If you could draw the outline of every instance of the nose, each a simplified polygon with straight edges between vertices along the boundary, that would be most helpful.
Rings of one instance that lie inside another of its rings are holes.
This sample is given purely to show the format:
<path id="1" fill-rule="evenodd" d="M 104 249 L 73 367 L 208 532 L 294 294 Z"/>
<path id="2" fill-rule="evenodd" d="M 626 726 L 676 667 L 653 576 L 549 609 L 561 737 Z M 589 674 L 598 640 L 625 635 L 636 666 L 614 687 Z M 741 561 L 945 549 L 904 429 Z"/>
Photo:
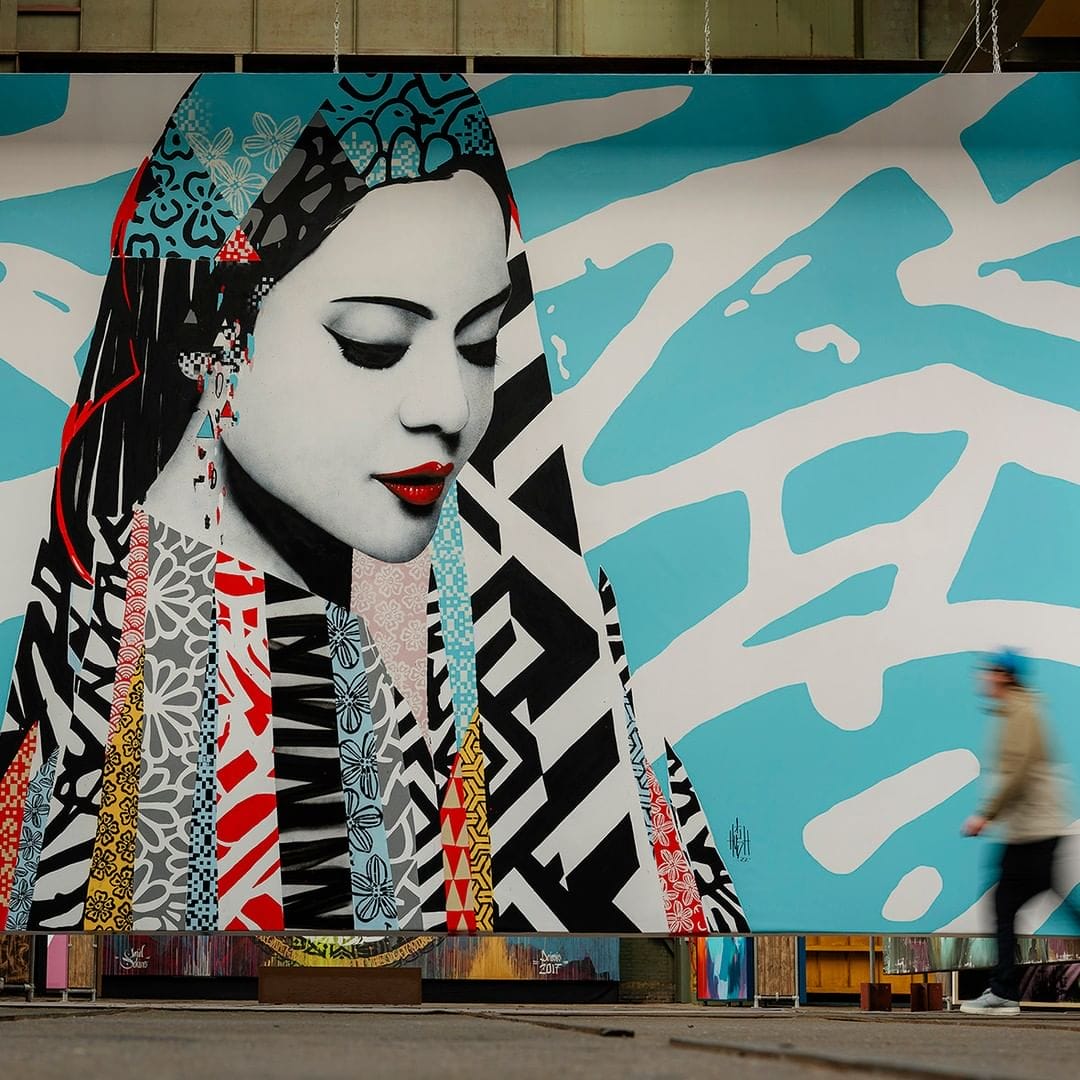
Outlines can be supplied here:
<path id="1" fill-rule="evenodd" d="M 403 427 L 415 431 L 436 430 L 445 436 L 456 436 L 464 429 L 470 417 L 470 406 L 457 349 L 452 342 L 432 344 L 416 357 L 419 362 L 411 366 L 408 385 L 399 408 L 399 418 Z"/>

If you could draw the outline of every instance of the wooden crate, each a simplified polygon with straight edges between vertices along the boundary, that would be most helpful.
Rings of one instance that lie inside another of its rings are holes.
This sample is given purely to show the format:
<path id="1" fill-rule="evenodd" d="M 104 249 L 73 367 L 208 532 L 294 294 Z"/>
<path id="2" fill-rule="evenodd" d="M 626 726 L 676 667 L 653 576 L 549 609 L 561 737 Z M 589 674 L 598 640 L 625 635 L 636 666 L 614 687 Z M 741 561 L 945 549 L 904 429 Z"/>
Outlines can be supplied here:
<path id="1" fill-rule="evenodd" d="M 797 938 L 792 936 L 757 936 L 754 940 L 755 974 L 755 1006 L 772 1001 L 799 1003 Z"/>

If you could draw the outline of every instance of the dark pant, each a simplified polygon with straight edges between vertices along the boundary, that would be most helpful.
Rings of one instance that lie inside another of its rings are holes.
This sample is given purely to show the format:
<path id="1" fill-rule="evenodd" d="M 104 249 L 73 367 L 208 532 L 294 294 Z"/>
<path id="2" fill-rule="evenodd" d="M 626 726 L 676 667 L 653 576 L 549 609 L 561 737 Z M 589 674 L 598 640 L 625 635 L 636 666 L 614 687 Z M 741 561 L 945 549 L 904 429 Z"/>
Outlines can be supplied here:
<path id="1" fill-rule="evenodd" d="M 1052 873 L 1057 837 L 1034 842 L 1008 844 L 1003 849 L 998 883 L 995 892 L 996 933 L 998 962 L 991 979 L 990 988 L 998 996 L 1014 1001 L 1019 1000 L 1019 968 L 1016 961 L 1015 917 L 1022 906 L 1030 899 L 1053 888 Z"/>

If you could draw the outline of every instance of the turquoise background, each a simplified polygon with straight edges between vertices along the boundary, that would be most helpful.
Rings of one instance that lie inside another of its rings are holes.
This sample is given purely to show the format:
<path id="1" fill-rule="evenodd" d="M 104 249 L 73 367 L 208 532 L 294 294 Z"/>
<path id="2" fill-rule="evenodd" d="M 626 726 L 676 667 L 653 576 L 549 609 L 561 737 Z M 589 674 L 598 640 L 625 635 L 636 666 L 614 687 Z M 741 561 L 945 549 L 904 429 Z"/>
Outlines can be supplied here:
<path id="1" fill-rule="evenodd" d="M 897 280 L 897 267 L 907 256 L 945 242 L 952 230 L 944 213 L 904 170 L 892 167 L 864 178 L 803 231 L 783 242 L 672 334 L 653 364 L 598 433 L 584 460 L 586 478 L 601 485 L 662 470 L 765 420 L 843 390 L 937 362 L 957 365 L 1007 389 L 1080 408 L 1080 344 L 955 306 L 907 304 Z M 702 724 L 676 745 L 699 793 L 721 851 L 735 817 L 751 832 L 751 857 L 730 867 L 754 930 L 933 931 L 969 907 L 986 883 L 988 846 L 960 838 L 959 825 L 978 797 L 973 784 L 899 830 L 856 872 L 838 876 L 819 866 L 802 845 L 803 825 L 836 802 L 942 749 L 985 749 L 989 725 L 973 690 L 974 653 L 919 659 L 885 672 L 883 709 L 877 722 L 860 731 L 842 731 L 818 715 L 803 684 L 780 687 Z M 656 190 L 701 170 L 758 158 L 835 133 L 914 92 L 932 76 L 684 77 L 510 76 L 481 92 L 490 114 L 671 84 L 690 88 L 685 105 L 634 131 L 550 152 L 510 174 L 527 241 L 626 197 Z M 593 575 L 603 565 L 616 589 L 632 671 L 745 588 L 753 523 L 742 491 L 716 495 L 656 516 L 585 554 Z M 807 552 L 878 523 L 900 520 L 917 508 L 953 468 L 968 439 L 960 429 L 927 435 L 898 431 L 834 447 L 791 470 L 783 489 L 783 521 L 793 552 Z M 1010 599 L 1080 606 L 1080 493 L 1073 484 L 1005 462 L 947 600 Z M 996 203 L 1003 203 L 1080 156 L 1080 76 L 1041 73 L 1023 83 L 963 133 L 961 141 Z M 572 390 L 672 265 L 672 247 L 656 243 L 606 270 L 587 263 L 579 277 L 536 297 L 544 343 L 555 335 L 566 341 L 565 378 L 549 345 L 548 360 L 555 394 Z M 132 173 L 126 171 L 90 184 L 0 202 L 0 242 L 32 245 L 95 274 L 105 273 L 112 216 Z M 0 483 L 54 464 L 66 405 L 6 363 L 0 351 Z M 328 77 L 210 76 L 201 87 L 217 109 L 213 127 L 235 125 L 239 138 L 252 110 L 307 119 Z M 890 603 L 897 569 L 885 559 L 758 630 L 745 649 L 831 621 L 881 610 Z M 0 136 L 50 123 L 67 107 L 68 79 L 62 76 L 0 76 Z M 1080 763 L 1080 670 L 1039 660 L 1034 668 L 1063 757 Z M 983 275 L 1008 269 L 1026 280 L 1080 284 L 1080 236 L 980 268 Z M 939 868 L 945 887 L 925 916 L 910 923 L 885 923 L 880 914 L 885 898 L 906 871 L 923 863 Z M 862 353 L 853 365 L 799 350 L 794 335 L 822 322 L 835 322 L 859 340 Z M 723 311 L 777 261 L 806 253 L 813 261 L 793 279 L 731 319 Z M 0 623 L 0 681 L 6 684 L 21 619 Z M 1047 931 L 1066 928 L 1055 916 Z"/>

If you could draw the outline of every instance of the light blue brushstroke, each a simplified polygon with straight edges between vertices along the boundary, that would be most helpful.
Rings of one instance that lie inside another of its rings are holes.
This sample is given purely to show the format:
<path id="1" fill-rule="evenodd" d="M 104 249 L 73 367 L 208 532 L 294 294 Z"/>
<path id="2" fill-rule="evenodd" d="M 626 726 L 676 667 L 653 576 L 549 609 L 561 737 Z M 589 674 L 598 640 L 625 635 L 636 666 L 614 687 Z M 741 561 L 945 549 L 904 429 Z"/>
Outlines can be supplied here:
<path id="1" fill-rule="evenodd" d="M 744 589 L 747 580 L 750 527 L 749 509 L 743 492 L 732 492 L 672 510 L 649 519 L 586 553 L 586 562 L 595 581 L 601 566 L 611 581 L 618 599 L 621 625 L 630 669 L 634 670 L 663 651 L 673 640 Z"/>
<path id="2" fill-rule="evenodd" d="M 861 616 L 884 609 L 890 599 L 897 571 L 895 564 L 878 567 L 852 576 L 827 591 L 765 626 L 743 643 L 747 648 L 781 639 L 844 616 Z"/>
<path id="3" fill-rule="evenodd" d="M 18 478 L 54 466 L 58 460 L 60 434 L 68 409 L 61 400 L 0 358 L 0 482 Z"/>
<path id="4" fill-rule="evenodd" d="M 0 136 L 10 135 L 29 130 L 55 121 L 63 115 L 67 106 L 69 83 L 69 75 L 20 73 L 0 76 Z M 5 151 L 0 143 L 0 155 Z"/>
<path id="5" fill-rule="evenodd" d="M 0 201 L 0 243 L 19 244 L 34 248 L 70 262 L 90 273 L 103 276 L 109 268 L 111 230 L 115 215 L 133 175 L 129 170 L 89 184 L 63 188 L 50 192 Z"/>
<path id="6" fill-rule="evenodd" d="M 986 508 L 947 596 L 949 603 L 987 599 L 1018 600 L 1080 608 L 1080 487 L 1063 480 L 1031 472 L 1012 462 L 1001 467 Z"/>
<path id="7" fill-rule="evenodd" d="M 783 484 L 782 511 L 791 551 L 803 553 L 876 524 L 902 520 L 925 500 L 956 464 L 967 443 L 966 432 L 953 431 L 933 434 L 892 433 L 845 443 L 830 449 L 794 468 Z"/>
<path id="8" fill-rule="evenodd" d="M 23 625 L 24 617 L 20 615 L 7 619 L 0 623 L 0 687 L 10 687 L 18 643 Z"/>
<path id="9" fill-rule="evenodd" d="M 778 75 L 767 78 L 730 77 L 702 80 L 698 77 L 640 76 L 614 79 L 609 76 L 510 76 L 482 90 L 479 97 L 492 114 L 554 102 L 594 97 L 605 98 L 628 90 L 683 86 L 691 90 L 686 102 L 674 112 L 630 132 L 558 150 L 512 171 L 511 177 L 525 239 L 531 239 L 618 200 L 663 188 L 701 170 L 760 157 L 835 133 L 899 100 L 936 76 L 902 75 L 857 79 L 845 76 Z"/>
<path id="10" fill-rule="evenodd" d="M 986 277 L 1001 269 L 1012 270 L 1024 281 L 1055 281 L 1080 287 L 1080 236 L 1075 236 L 1010 259 L 981 263 L 978 272 L 980 277 Z"/>
<path id="11" fill-rule="evenodd" d="M 1001 203 L 1080 156 L 1080 82 L 1073 73 L 1038 73 L 1014 90 L 984 116 L 961 134 L 961 143 L 975 164 L 994 201 Z"/>
<path id="12" fill-rule="evenodd" d="M 63 301 L 39 290 L 33 290 L 34 295 L 57 309 L 63 313 L 70 313 L 70 306 Z"/>
<path id="13" fill-rule="evenodd" d="M 636 316 L 651 290 L 670 267 L 673 255 L 670 245 L 652 245 L 607 269 L 601 269 L 587 259 L 584 273 L 556 288 L 536 294 L 535 304 L 547 359 L 552 390 L 557 394 L 576 385 L 619 332 Z M 567 351 L 560 368 L 556 338 L 561 339 Z"/>
<path id="14" fill-rule="evenodd" d="M 1024 394 L 1080 408 L 1080 343 L 1000 322 L 970 309 L 947 305 L 913 306 L 901 295 L 896 268 L 908 256 L 944 241 L 952 231 L 943 213 L 901 169 L 877 172 L 853 188 L 816 222 L 781 245 L 672 334 L 656 361 L 601 431 L 585 458 L 585 476 L 600 485 L 657 471 L 716 445 L 730 434 L 843 390 L 937 363 L 952 364 Z M 835 322 L 862 344 L 855 362 L 843 365 L 829 355 L 806 353 L 794 344 L 800 330 Z M 750 287 L 775 263 L 805 253 L 813 261 L 792 279 L 765 296 L 750 296 Z M 735 299 L 749 299 L 750 309 L 725 319 L 724 310 Z"/>

